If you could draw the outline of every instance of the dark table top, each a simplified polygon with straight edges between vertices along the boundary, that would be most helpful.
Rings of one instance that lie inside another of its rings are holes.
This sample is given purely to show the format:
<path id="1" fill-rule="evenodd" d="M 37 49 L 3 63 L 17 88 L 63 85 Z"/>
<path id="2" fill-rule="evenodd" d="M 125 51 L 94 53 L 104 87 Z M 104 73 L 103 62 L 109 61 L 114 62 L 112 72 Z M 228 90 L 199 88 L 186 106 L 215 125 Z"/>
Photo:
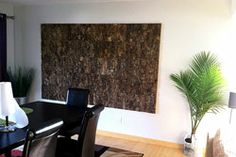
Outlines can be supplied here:
<path id="1" fill-rule="evenodd" d="M 27 114 L 27 115 L 29 119 L 29 125 L 24 128 L 20 129 L 16 129 L 14 132 L 6 133 L 0 133 L 0 154 L 10 150 L 24 144 L 25 137 L 27 129 L 31 127 L 36 127 L 46 121 L 57 118 L 61 118 L 64 122 L 62 129 L 63 130 L 71 129 L 72 128 L 81 124 L 83 116 L 83 115 L 86 110 L 82 110 L 75 107 L 69 107 L 65 105 L 52 103 L 44 102 L 36 101 L 38 102 L 34 102 L 27 104 L 26 104 L 21 107 L 28 107 L 33 109 L 34 111 L 31 113 Z"/>

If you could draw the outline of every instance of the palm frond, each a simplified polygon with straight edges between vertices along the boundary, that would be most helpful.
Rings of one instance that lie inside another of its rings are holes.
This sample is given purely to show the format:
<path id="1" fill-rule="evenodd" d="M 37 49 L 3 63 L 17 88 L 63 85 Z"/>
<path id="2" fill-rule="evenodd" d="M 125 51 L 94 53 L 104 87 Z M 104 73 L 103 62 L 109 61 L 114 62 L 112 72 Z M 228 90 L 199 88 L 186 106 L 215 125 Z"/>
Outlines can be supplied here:
<path id="1" fill-rule="evenodd" d="M 193 59 L 191 65 L 190 63 L 190 68 L 185 71 L 182 71 L 178 74 L 170 74 L 170 78 L 175 84 L 178 90 L 186 97 L 190 107 L 192 127 L 192 133 L 196 133 L 195 132 L 202 119 L 207 112 L 218 113 L 222 109 L 223 105 L 222 100 L 223 97 L 222 92 L 223 94 L 224 80 L 220 69 L 220 65 L 216 57 L 208 52 L 202 52 L 196 55 Z"/>

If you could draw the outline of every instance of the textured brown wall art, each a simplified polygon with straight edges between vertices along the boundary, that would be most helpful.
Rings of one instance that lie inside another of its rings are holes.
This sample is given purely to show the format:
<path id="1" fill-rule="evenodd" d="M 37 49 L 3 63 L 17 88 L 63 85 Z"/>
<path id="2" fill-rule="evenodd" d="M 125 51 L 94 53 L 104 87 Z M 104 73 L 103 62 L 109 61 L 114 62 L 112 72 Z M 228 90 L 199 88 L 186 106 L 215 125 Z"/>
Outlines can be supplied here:
<path id="1" fill-rule="evenodd" d="M 90 88 L 91 92 L 89 103 L 92 104 L 102 103 L 109 107 L 154 113 L 155 112 L 159 61 L 159 52 L 161 24 L 41 24 L 42 50 L 42 97 L 48 99 L 65 100 L 68 87 Z"/>

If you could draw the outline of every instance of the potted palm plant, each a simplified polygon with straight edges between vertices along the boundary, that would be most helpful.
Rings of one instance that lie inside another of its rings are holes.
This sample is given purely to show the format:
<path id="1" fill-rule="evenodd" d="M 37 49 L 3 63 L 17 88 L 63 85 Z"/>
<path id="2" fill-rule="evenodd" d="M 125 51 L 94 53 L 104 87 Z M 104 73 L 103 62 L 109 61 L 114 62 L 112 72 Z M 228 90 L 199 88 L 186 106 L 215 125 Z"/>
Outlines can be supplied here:
<path id="1" fill-rule="evenodd" d="M 31 86 L 33 80 L 34 74 L 34 69 L 31 68 L 29 69 L 18 67 L 20 68 L 15 68 L 15 69 L 13 72 L 10 67 L 7 71 L 7 78 L 12 84 L 12 88 L 14 97 L 16 100 L 20 105 L 26 103 L 27 97 L 27 95 Z"/>
<path id="2" fill-rule="evenodd" d="M 207 112 L 218 113 L 223 106 L 222 100 L 223 98 L 223 92 L 224 80 L 221 72 L 219 63 L 216 57 L 209 52 L 201 52 L 194 57 L 188 69 L 177 74 L 171 74 L 170 79 L 174 82 L 176 87 L 184 96 L 188 102 L 191 118 L 191 132 L 190 137 L 185 139 L 186 146 L 184 149 L 185 155 L 189 152 L 194 153 L 194 144 L 193 146 L 194 140 L 194 136 L 199 125 L 204 116 Z"/>

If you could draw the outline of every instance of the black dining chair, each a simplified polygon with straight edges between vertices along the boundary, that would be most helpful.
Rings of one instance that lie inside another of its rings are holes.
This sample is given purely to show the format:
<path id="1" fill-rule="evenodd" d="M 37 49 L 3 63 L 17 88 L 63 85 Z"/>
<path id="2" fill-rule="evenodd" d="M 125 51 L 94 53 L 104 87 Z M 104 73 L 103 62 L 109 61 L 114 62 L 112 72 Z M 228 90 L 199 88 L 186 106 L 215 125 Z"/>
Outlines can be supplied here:
<path id="1" fill-rule="evenodd" d="M 96 135 L 97 125 L 101 111 L 104 109 L 104 105 L 100 104 L 94 106 L 86 111 L 86 112 L 83 119 L 79 134 L 78 139 L 74 140 L 75 139 L 66 138 L 62 137 L 58 138 L 56 157 L 94 157 L 95 155 L 95 139 Z M 99 150 L 102 151 L 102 149 Z M 99 153 L 104 153 L 102 152 L 101 152 Z"/>
<path id="2" fill-rule="evenodd" d="M 67 92 L 67 96 L 66 105 L 69 107 L 75 107 L 79 109 L 80 110 L 86 110 L 87 108 L 88 103 L 88 99 L 90 91 L 89 89 L 75 88 L 69 88 Z M 60 135 L 64 136 L 68 138 L 76 134 L 79 134 L 80 128 L 80 126 L 75 126 L 75 127 L 68 129 L 69 128 L 60 130 Z"/>
<path id="3" fill-rule="evenodd" d="M 79 108 L 79 109 L 83 108 L 81 109 L 86 109 L 88 104 L 88 99 L 90 91 L 89 89 L 75 88 L 69 88 L 67 92 L 67 97 L 66 104 L 69 106 L 74 106 Z"/>
<path id="4" fill-rule="evenodd" d="M 57 142 L 57 138 L 59 130 L 62 126 L 63 125 L 63 121 L 59 119 L 54 119 L 41 124 L 39 127 L 35 128 L 31 128 L 27 130 L 26 138 L 23 150 L 22 157 L 55 157 L 56 147 Z"/>

